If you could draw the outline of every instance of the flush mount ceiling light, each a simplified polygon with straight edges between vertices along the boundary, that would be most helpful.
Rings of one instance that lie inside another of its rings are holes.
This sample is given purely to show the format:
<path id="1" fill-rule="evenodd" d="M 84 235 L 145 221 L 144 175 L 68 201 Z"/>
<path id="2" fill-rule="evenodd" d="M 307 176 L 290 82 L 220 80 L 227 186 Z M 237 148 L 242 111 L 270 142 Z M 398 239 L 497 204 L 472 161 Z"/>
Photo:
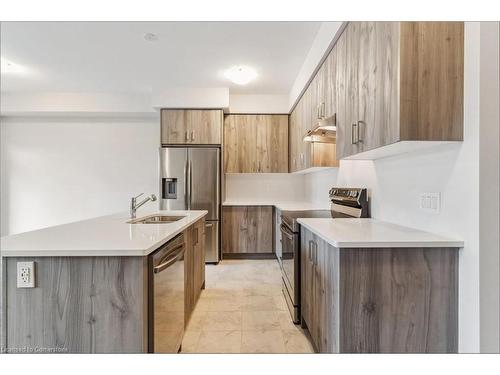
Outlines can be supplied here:
<path id="1" fill-rule="evenodd" d="M 228 69 L 224 72 L 224 76 L 228 79 L 234 83 L 241 85 L 245 85 L 252 81 L 256 78 L 258 74 L 252 67 L 241 65 L 237 66 L 234 66 Z"/>
<path id="2" fill-rule="evenodd" d="M 1 64 L 0 67 L 1 74 L 17 74 L 24 73 L 26 72 L 26 68 L 17 64 L 13 63 L 13 62 L 2 57 L 0 59 Z"/>
<path id="3" fill-rule="evenodd" d="M 156 34 L 152 33 L 147 33 L 143 35 L 145 40 L 150 42 L 154 42 L 158 40 L 158 36 Z"/>

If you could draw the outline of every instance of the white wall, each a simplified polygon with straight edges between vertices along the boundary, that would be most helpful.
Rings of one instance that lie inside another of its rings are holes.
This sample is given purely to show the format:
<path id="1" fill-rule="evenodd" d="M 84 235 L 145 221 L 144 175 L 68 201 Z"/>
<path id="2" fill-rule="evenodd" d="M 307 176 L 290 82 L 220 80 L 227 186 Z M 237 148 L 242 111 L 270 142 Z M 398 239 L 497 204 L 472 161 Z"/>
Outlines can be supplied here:
<path id="1" fill-rule="evenodd" d="M 1 235 L 7 235 L 120 211 L 128 210 L 130 197 L 141 192 L 158 193 L 158 167 L 159 119 L 42 118 L 2 118 L 0 123 L 1 133 Z"/>
<path id="2" fill-rule="evenodd" d="M 272 114 L 289 114 L 289 99 L 288 95 L 230 95 L 230 104 L 229 113 L 252 113 L 265 114 L 263 113 Z"/>
<path id="3" fill-rule="evenodd" d="M 341 161 L 339 169 L 305 175 L 306 197 L 314 202 L 328 199 L 326 193 L 331 186 L 368 187 L 371 198 L 371 214 L 374 218 L 461 238 L 465 241 L 465 248 L 460 251 L 459 314 L 459 352 L 479 352 L 479 140 L 479 60 L 480 30 L 479 23 L 466 23 L 465 36 L 465 63 L 464 142 L 456 145 L 447 145 L 421 152 L 412 153 L 374 161 Z M 441 192 L 441 210 L 439 214 L 430 214 L 419 209 L 419 195 L 423 192 Z"/>
<path id="4" fill-rule="evenodd" d="M 498 353 L 500 349 L 500 256 L 499 252 L 500 234 L 499 202 L 500 198 L 500 159 L 499 155 L 500 143 L 499 135 L 500 119 L 500 23 L 496 22 L 482 22 L 481 27 L 481 48 L 480 113 L 480 178 L 479 182 L 480 194 L 480 296 L 481 352 Z"/>
<path id="5" fill-rule="evenodd" d="M 225 201 L 264 201 L 269 202 L 278 201 L 282 202 L 293 201 L 304 201 L 305 194 L 304 191 L 304 182 L 303 175 L 280 173 L 268 173 L 264 174 L 226 174 L 225 178 L 226 182 Z"/>

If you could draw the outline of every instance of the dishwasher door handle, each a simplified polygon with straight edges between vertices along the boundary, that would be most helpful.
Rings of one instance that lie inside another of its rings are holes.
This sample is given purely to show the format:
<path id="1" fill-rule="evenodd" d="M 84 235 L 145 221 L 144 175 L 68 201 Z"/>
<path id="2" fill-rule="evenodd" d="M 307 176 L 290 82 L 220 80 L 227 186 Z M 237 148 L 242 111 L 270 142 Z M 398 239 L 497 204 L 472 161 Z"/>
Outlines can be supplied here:
<path id="1" fill-rule="evenodd" d="M 184 244 L 177 246 L 179 250 L 175 252 L 172 256 L 170 256 L 163 262 L 158 265 L 153 267 L 153 271 L 154 273 L 158 273 L 166 269 L 171 266 L 175 263 L 184 255 L 185 251 Z"/>

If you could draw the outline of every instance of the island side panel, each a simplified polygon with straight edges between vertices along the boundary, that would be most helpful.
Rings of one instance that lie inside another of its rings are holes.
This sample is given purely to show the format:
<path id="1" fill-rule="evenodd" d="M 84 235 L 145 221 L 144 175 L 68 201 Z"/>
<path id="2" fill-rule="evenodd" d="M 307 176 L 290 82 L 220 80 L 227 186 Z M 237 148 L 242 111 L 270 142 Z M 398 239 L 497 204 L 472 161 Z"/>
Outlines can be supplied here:
<path id="1" fill-rule="evenodd" d="M 370 352 L 387 353 L 456 353 L 458 349 L 458 250 L 450 248 L 390 248 L 386 249 L 340 249 L 340 351 L 344 353 Z"/>
<path id="2" fill-rule="evenodd" d="M 147 294 L 146 257 L 39 257 L 33 258 L 23 257 L 21 258 L 6 258 L 6 281 L 7 301 L 6 318 L 7 330 L 6 345 L 8 351 L 46 352 L 50 351 L 76 353 L 141 353 L 147 351 Z M 17 261 L 35 261 L 36 283 L 35 288 L 20 289 L 16 286 Z"/>

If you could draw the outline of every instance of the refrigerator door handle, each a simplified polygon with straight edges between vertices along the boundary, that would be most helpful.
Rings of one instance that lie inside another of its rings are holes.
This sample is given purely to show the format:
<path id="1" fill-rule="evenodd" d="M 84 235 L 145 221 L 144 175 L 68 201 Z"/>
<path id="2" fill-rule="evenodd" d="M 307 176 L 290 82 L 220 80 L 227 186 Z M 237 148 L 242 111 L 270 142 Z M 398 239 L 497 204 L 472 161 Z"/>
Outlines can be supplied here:
<path id="1" fill-rule="evenodd" d="M 189 179 L 189 159 L 186 159 L 186 163 L 184 166 L 184 206 L 187 210 L 189 206 L 189 200 L 190 202 L 189 195 L 189 188 L 188 186 L 189 182 L 188 177 Z"/>
<path id="2" fill-rule="evenodd" d="M 188 185 L 189 183 L 188 192 L 188 210 L 191 210 L 192 200 L 192 162 L 190 159 L 188 163 L 189 166 L 188 171 L 189 177 L 188 175 L 189 180 Z"/>

